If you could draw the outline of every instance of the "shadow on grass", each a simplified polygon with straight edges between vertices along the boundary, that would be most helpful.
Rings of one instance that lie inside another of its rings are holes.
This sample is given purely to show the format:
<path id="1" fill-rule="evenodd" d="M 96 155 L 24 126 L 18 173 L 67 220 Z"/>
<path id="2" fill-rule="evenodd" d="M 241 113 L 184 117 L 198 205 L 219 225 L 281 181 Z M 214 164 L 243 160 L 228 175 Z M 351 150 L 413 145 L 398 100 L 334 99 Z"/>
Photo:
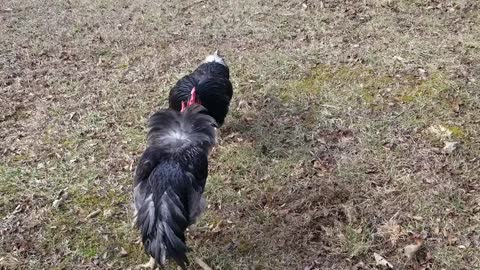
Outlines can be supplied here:
<path id="1" fill-rule="evenodd" d="M 211 226 L 213 230 L 193 235 L 197 246 L 202 241 L 218 250 L 219 257 L 211 258 L 211 263 L 223 269 L 229 269 L 228 261 L 244 261 L 248 264 L 272 269 L 276 267 L 303 267 L 308 264 L 310 259 L 333 254 L 343 256 L 339 246 L 329 246 L 335 236 L 345 230 L 349 217 L 347 204 L 351 192 L 344 183 L 335 181 L 336 155 L 348 144 L 354 142 L 351 132 L 337 126 L 315 121 L 315 109 L 305 103 L 286 104 L 274 95 L 266 95 L 256 99 L 261 101 L 254 104 L 243 104 L 237 108 L 232 117 L 221 131 L 221 144 L 212 157 L 211 172 L 207 189 L 207 194 L 211 207 L 199 226 Z"/>

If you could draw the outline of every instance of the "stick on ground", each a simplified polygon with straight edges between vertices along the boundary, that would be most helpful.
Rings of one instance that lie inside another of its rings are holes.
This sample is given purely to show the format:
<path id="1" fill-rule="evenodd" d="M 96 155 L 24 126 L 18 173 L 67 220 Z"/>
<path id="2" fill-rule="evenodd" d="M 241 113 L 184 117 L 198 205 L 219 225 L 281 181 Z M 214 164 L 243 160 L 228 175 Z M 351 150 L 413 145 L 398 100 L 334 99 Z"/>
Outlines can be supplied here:
<path id="1" fill-rule="evenodd" d="M 207 265 L 204 261 L 199 258 L 196 258 L 195 261 L 203 270 L 213 270 L 212 268 Z"/>

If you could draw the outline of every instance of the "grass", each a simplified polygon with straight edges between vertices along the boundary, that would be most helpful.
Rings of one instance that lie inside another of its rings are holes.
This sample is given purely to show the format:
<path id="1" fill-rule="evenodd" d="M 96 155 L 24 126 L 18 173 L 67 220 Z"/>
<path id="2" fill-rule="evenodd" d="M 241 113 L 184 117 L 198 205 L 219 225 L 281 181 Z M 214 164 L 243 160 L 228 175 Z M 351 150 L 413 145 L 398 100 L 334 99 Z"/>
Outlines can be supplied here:
<path id="1" fill-rule="evenodd" d="M 214 269 L 350 269 L 364 265 L 364 269 L 379 269 L 372 253 L 378 253 L 399 269 L 480 269 L 478 176 L 480 172 L 478 71 L 480 51 L 478 4 L 471 1 L 349 1 L 294 2 L 276 1 L 183 1 L 176 3 L 109 1 L 65 1 L 42 3 L 35 1 L 7 1 L 1 5 L 0 78 L 0 219 L 0 268 L 12 269 L 130 269 L 148 260 L 131 225 L 132 179 L 135 162 L 144 149 L 147 115 L 165 106 L 168 89 L 217 47 L 230 65 L 235 94 L 229 117 L 221 131 L 221 142 L 212 154 L 207 188 L 208 210 L 189 233 L 188 244 L 192 249 L 191 258 L 200 257 Z M 424 245 L 412 261 L 405 258 L 402 249 L 421 235 Z M 452 153 L 443 152 L 444 142 L 460 142 Z M 54 208 L 53 202 L 62 198 L 62 203 Z"/>

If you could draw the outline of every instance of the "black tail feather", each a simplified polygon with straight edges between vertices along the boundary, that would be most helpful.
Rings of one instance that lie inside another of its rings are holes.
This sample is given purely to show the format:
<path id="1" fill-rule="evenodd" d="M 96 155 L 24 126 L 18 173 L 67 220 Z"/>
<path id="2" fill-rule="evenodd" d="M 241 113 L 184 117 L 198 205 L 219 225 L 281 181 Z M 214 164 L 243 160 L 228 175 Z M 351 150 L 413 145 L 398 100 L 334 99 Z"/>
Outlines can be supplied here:
<path id="1" fill-rule="evenodd" d="M 147 253 L 154 257 L 158 264 L 164 265 L 168 257 L 172 259 L 184 270 L 188 264 L 185 230 L 191 224 L 200 213 L 201 199 L 208 171 L 208 153 L 215 142 L 215 122 L 210 116 L 203 114 L 204 110 L 201 106 L 192 106 L 182 113 L 169 110 L 164 110 L 153 115 L 150 120 L 150 130 L 148 136 L 148 146 L 141 158 L 136 171 L 134 195 L 137 220 L 136 225 L 140 230 L 144 246 Z"/>

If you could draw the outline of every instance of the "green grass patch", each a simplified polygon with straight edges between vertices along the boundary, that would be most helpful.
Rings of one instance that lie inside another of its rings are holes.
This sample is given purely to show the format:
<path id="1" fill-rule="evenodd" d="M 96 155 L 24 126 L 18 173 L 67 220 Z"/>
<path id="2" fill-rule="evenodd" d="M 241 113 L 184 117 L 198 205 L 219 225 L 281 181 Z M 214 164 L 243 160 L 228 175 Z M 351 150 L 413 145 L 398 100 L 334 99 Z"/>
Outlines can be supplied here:
<path id="1" fill-rule="evenodd" d="M 355 257 L 364 254 L 369 249 L 371 240 L 370 237 L 371 234 L 360 227 L 356 228 L 349 225 L 345 227 L 343 234 L 345 238 L 341 239 L 345 242 L 342 244 L 345 248 L 345 250 L 349 257 Z"/>

